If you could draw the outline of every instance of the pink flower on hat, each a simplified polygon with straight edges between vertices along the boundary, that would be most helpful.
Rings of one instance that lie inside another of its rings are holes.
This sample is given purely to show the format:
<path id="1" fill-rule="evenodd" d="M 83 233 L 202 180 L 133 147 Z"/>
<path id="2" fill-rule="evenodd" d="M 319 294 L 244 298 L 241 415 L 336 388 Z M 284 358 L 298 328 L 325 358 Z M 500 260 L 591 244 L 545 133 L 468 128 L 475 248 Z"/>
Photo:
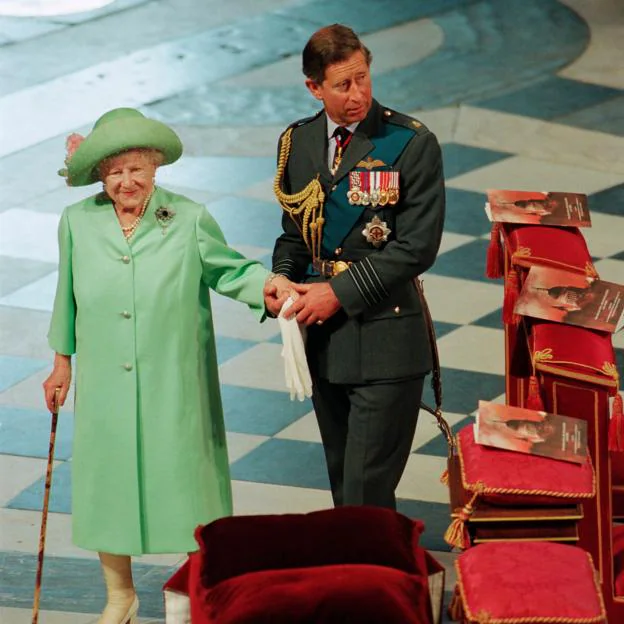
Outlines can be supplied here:
<path id="1" fill-rule="evenodd" d="M 85 139 L 85 137 L 77 133 L 72 133 L 67 137 L 66 142 L 66 149 L 67 153 L 66 160 L 67 161 L 71 158 L 80 145 Z"/>

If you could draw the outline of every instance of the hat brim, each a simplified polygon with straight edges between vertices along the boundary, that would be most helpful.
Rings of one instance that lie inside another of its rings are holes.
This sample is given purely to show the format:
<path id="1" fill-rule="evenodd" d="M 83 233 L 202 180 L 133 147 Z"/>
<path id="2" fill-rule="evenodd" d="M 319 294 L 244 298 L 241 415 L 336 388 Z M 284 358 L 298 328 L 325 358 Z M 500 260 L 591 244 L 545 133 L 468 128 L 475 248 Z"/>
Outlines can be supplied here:
<path id="1" fill-rule="evenodd" d="M 132 117 L 112 120 L 94 129 L 85 139 L 74 153 L 67 164 L 68 184 L 72 186 L 85 186 L 99 181 L 98 165 L 101 161 L 113 155 L 136 148 L 149 148 L 157 150 L 163 154 L 164 158 L 163 164 L 170 164 L 178 160 L 182 153 L 183 147 L 178 135 L 170 128 L 162 122 L 142 117 Z"/>

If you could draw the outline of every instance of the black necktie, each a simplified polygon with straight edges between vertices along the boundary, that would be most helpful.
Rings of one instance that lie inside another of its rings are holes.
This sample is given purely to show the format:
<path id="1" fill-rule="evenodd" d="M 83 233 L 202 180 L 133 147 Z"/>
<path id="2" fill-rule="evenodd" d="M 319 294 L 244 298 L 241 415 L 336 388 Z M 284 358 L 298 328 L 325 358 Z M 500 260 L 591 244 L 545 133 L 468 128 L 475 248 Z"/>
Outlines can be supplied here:
<path id="1" fill-rule="evenodd" d="M 331 169 L 332 173 L 336 172 L 340 164 L 346 148 L 351 140 L 352 134 L 346 127 L 337 126 L 332 136 L 335 140 L 336 144 L 333 161 Z"/>

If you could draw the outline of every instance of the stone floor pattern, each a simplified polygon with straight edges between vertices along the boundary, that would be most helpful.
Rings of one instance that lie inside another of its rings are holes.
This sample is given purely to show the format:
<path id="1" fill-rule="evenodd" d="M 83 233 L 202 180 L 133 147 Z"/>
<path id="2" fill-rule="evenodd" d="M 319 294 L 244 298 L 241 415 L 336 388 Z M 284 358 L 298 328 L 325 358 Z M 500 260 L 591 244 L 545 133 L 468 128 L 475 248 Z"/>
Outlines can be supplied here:
<path id="1" fill-rule="evenodd" d="M 29 623 L 50 423 L 40 388 L 53 360 L 45 339 L 57 274 L 56 228 L 62 207 L 94 192 L 93 187 L 68 189 L 56 172 L 63 162 L 65 136 L 74 131 L 85 134 L 103 111 L 116 106 L 134 106 L 172 125 L 184 140 L 185 154 L 179 162 L 158 172 L 158 183 L 206 204 L 234 248 L 269 265 L 273 241 L 279 232 L 280 210 L 272 196 L 276 139 L 285 125 L 318 109 L 303 85 L 299 53 L 310 34 L 324 23 L 343 22 L 356 29 L 373 52 L 374 95 L 381 103 L 417 117 L 433 130 L 442 142 L 448 193 L 448 212 L 440 256 L 423 280 L 437 330 L 445 392 L 444 413 L 455 429 L 470 422 L 479 399 L 503 401 L 502 284 L 483 277 L 490 228 L 483 209 L 486 188 L 571 191 L 587 193 L 594 227 L 584 232 L 601 278 L 624 283 L 624 5 L 618 0 L 392 0 L 229 0 L 117 0 L 98 10 L 56 16 L 16 17 L 5 14 L 12 3 L 0 0 L 0 319 L 0 623 Z M 274 320 L 258 325 L 244 307 L 215 295 L 216 330 L 237 514 L 303 512 L 331 506 L 322 450 L 310 402 L 290 402 L 283 383 L 279 328 Z M 84 624 L 95 621 L 106 599 L 95 554 L 72 547 L 70 534 L 72 410 L 71 400 L 60 416 L 49 523 L 42 604 L 42 623 Z M 447 490 L 438 479 L 445 466 L 446 445 L 429 414 L 422 413 L 405 475 L 398 489 L 401 511 L 426 523 L 424 542 L 449 569 L 448 590 L 453 586 L 452 559 L 442 537 L 448 522 Z M 183 555 L 141 557 L 134 566 L 144 622 L 163 621 L 161 587 Z M 624 332 L 614 337 L 620 368 L 624 360 Z"/>

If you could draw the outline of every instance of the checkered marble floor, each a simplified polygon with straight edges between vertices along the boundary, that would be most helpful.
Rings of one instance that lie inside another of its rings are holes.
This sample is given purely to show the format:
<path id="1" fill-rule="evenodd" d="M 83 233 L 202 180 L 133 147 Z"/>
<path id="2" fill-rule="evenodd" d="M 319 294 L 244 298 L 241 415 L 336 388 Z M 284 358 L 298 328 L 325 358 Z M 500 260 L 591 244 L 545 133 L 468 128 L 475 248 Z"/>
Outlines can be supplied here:
<path id="1" fill-rule="evenodd" d="M 66 188 L 56 174 L 64 155 L 64 136 L 72 131 L 86 132 L 103 111 L 114 106 L 134 105 L 174 126 L 184 140 L 185 157 L 158 173 L 159 184 L 205 203 L 234 247 L 268 265 L 273 242 L 279 231 L 279 212 L 271 192 L 277 134 L 286 123 L 316 111 L 301 82 L 298 53 L 312 31 L 324 23 L 345 22 L 358 30 L 374 53 L 374 90 L 379 101 L 420 118 L 442 141 L 448 191 L 448 213 L 440 256 L 423 281 L 436 326 L 443 372 L 445 417 L 455 429 L 468 423 L 479 399 L 503 401 L 502 284 L 483 277 L 490 228 L 482 209 L 486 187 L 587 192 L 594 226 L 584 233 L 602 279 L 624 283 L 624 10 L 616 0 L 512 0 L 496 3 L 485 0 L 446 0 L 369 2 L 317 0 L 203 0 L 118 0 L 97 11 L 64 16 L 33 18 L 3 17 L 0 4 L 0 327 L 0 622 L 9 624 L 29 622 L 50 420 L 41 400 L 41 383 L 50 370 L 51 356 L 45 338 L 56 280 L 56 228 L 62 208 L 94 190 Z M 215 295 L 215 321 L 237 514 L 303 512 L 331 506 L 319 437 L 310 402 L 290 402 L 283 382 L 279 329 L 274 320 L 258 325 L 244 307 Z M 48 532 L 42 622 L 92 623 L 105 601 L 95 554 L 76 549 L 70 540 L 72 400 L 60 417 Z M 449 567 L 451 589 L 453 557 L 441 538 L 448 523 L 447 491 L 438 481 L 445 464 L 446 445 L 429 414 L 421 415 L 408 466 L 398 490 L 401 511 L 426 521 L 425 545 Z M 162 619 L 161 586 L 182 556 L 141 557 L 134 569 L 145 618 Z M 614 336 L 622 375 L 624 334 Z"/>

